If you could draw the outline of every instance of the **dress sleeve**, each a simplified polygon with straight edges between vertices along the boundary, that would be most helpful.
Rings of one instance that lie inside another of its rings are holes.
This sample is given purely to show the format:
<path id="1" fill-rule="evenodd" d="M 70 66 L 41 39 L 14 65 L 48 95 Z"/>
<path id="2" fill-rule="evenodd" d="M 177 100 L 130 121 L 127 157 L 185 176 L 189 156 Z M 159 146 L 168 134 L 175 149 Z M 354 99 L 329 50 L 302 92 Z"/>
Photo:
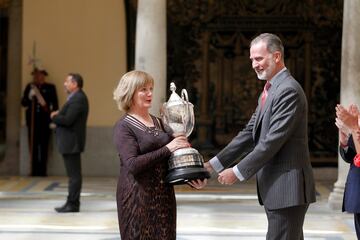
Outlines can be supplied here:
<path id="1" fill-rule="evenodd" d="M 348 147 L 349 148 L 345 149 L 340 146 L 339 149 L 340 154 L 343 160 L 348 163 L 353 163 L 353 160 L 356 155 L 355 145 L 354 144 L 352 136 L 350 136 L 348 143 Z"/>
<path id="2" fill-rule="evenodd" d="M 146 170 L 151 166 L 163 160 L 171 155 L 170 151 L 165 145 L 156 150 L 142 154 L 140 154 L 140 150 L 138 142 L 136 137 L 133 131 L 127 126 L 123 122 L 119 122 L 116 126 L 114 130 L 114 143 L 116 147 L 119 154 L 120 160 L 124 167 L 125 167 L 135 176 Z"/>

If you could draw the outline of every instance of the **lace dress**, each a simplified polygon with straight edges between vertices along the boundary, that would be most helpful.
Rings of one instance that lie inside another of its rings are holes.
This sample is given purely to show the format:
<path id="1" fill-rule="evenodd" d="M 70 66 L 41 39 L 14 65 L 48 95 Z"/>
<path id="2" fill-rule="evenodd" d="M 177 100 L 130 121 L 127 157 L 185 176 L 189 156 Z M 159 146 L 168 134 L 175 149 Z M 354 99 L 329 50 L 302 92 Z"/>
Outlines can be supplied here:
<path id="1" fill-rule="evenodd" d="M 152 117 L 155 127 L 148 127 L 135 118 L 129 115 L 126 115 L 116 123 L 114 130 L 114 142 L 117 148 L 120 159 L 120 172 L 117 189 L 117 203 L 119 226 L 122 240 L 133 240 L 137 239 L 172 240 L 176 240 L 176 204 L 174 190 L 172 186 L 164 182 L 167 172 L 168 165 L 167 161 L 171 154 L 165 145 L 173 138 L 162 130 L 159 119 L 153 116 Z"/>

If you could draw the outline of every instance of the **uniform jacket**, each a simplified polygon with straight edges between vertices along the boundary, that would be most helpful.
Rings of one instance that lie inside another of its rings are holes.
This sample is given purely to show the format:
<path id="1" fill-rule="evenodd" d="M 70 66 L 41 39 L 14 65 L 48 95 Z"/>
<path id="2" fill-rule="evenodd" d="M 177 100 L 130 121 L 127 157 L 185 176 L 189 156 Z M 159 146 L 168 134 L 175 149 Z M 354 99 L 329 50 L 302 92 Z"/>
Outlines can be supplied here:
<path id="1" fill-rule="evenodd" d="M 82 90 L 77 90 L 71 97 L 64 105 L 59 112 L 53 119 L 53 121 L 56 125 L 56 137 L 58 149 L 61 154 L 67 154 L 83 152 L 85 147 L 86 133 L 86 125 L 88 114 L 89 109 L 87 96 L 85 94 Z"/>
<path id="2" fill-rule="evenodd" d="M 351 164 L 350 166 L 345 185 L 342 210 L 351 213 L 360 213 L 360 168 L 355 166 L 353 163 L 353 160 L 356 154 L 355 146 L 352 138 L 350 136 L 347 149 L 340 147 L 340 154 L 344 161 Z"/>
<path id="3" fill-rule="evenodd" d="M 315 191 L 313 174 L 309 158 L 307 127 L 307 102 L 306 97 L 300 85 L 290 74 L 288 69 L 281 73 L 271 80 L 271 86 L 268 92 L 268 96 L 263 111 L 260 106 L 261 96 L 259 99 L 259 104 L 247 125 L 217 156 L 223 166 L 229 166 L 237 159 L 242 158 L 237 167 L 242 176 L 247 179 L 256 174 L 258 195 L 259 202 L 269 209 L 277 209 L 306 204 L 310 203 L 315 201 Z"/>
<path id="4" fill-rule="evenodd" d="M 49 83 L 45 83 L 41 84 L 38 88 L 46 103 L 46 107 L 42 107 L 38 102 L 35 97 L 33 101 L 28 98 L 32 83 L 29 83 L 25 88 L 21 102 L 22 106 L 26 108 L 26 120 L 27 126 L 31 126 L 32 112 L 32 108 L 34 107 L 34 117 L 36 124 L 35 128 L 49 128 L 50 118 L 50 112 L 58 110 L 58 102 L 56 89 L 55 85 Z"/>

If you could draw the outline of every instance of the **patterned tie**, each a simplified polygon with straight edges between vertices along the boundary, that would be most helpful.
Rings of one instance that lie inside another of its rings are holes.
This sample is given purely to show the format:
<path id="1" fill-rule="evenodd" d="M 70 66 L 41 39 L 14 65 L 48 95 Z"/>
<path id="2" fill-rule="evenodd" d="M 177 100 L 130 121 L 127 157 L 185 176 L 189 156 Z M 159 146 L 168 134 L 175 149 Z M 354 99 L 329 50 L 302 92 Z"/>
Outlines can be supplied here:
<path id="1" fill-rule="evenodd" d="M 268 90 L 271 86 L 271 83 L 268 81 L 267 81 L 264 87 L 261 98 L 261 108 L 262 110 L 265 104 L 266 100 L 266 99 L 268 95 Z"/>

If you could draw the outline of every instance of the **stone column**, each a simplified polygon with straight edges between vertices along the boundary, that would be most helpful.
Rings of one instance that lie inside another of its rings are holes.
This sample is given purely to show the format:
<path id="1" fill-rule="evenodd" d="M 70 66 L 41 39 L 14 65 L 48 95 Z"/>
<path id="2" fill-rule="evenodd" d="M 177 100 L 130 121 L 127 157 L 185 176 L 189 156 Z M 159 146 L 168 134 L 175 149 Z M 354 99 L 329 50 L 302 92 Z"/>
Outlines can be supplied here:
<path id="1" fill-rule="evenodd" d="M 166 39 L 166 0 L 138 0 L 138 5 L 136 29 L 135 63 L 135 69 L 147 72 L 153 76 L 155 82 L 152 106 L 150 110 L 151 113 L 157 116 L 159 115 L 159 110 L 163 102 L 166 101 L 166 91 L 168 88 L 166 78 L 166 46 L 167 48 Z"/>
<path id="2" fill-rule="evenodd" d="M 358 24 L 360 21 L 360 0 L 344 0 L 343 21 L 342 43 L 341 82 L 341 88 L 340 86 L 341 95 L 340 100 L 341 104 L 347 107 L 352 103 L 354 103 L 360 106 L 360 72 L 359 68 L 360 64 L 360 25 Z M 340 209 L 341 207 L 345 183 L 349 165 L 345 163 L 339 156 L 338 161 L 338 180 L 334 185 L 334 189 L 329 198 L 329 205 L 334 209 Z"/>
<path id="3" fill-rule="evenodd" d="M 21 76 L 21 57 L 22 35 L 22 0 L 11 0 L 9 8 L 9 22 L 8 45 L 7 89 L 6 92 L 6 147 L 4 160 L 0 165 L 0 173 L 10 175 L 15 175 L 19 173 L 19 142 L 20 116 Z"/>

